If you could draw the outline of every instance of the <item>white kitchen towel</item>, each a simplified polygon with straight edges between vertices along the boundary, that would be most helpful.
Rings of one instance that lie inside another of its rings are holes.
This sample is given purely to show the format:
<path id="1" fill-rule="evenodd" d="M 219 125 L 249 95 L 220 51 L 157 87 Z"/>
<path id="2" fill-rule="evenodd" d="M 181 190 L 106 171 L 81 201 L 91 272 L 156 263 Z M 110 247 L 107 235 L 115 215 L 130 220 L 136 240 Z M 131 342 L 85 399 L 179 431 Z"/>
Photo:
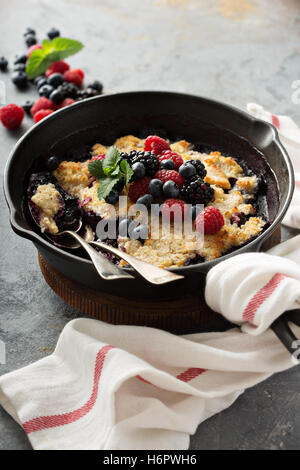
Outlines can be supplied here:
<path id="1" fill-rule="evenodd" d="M 277 129 L 281 141 L 290 156 L 294 168 L 295 176 L 295 190 L 291 204 L 283 220 L 283 224 L 296 228 L 300 228 L 300 130 L 296 123 L 288 116 L 272 114 L 271 112 L 265 110 L 262 106 L 255 103 L 249 103 L 247 106 L 247 111 L 255 117 L 266 121 L 273 124 Z"/>
<path id="2" fill-rule="evenodd" d="M 300 299 L 300 265 L 294 261 L 300 261 L 300 236 L 276 247 L 276 254 L 253 254 L 239 255 L 214 267 L 207 278 L 206 297 L 210 306 L 221 312 L 229 319 L 243 327 L 220 333 L 201 333 L 179 336 L 148 327 L 116 326 L 90 319 L 72 320 L 64 329 L 53 354 L 31 365 L 0 377 L 0 403 L 24 429 L 34 449 L 188 449 L 189 437 L 201 422 L 231 405 L 244 390 L 262 381 L 274 373 L 287 369 L 298 363 L 297 359 L 289 354 L 272 331 L 266 327 L 286 309 L 296 307 Z M 300 339 L 300 328 L 292 325 L 295 335 Z"/>

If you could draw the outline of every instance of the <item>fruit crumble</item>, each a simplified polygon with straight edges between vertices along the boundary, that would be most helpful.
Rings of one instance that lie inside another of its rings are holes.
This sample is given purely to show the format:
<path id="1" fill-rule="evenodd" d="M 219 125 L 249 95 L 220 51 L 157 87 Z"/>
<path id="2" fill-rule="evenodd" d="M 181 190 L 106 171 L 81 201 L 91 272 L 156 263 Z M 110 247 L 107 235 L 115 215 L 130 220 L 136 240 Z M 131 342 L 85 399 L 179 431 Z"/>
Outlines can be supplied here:
<path id="1" fill-rule="evenodd" d="M 31 176 L 28 189 L 28 201 L 31 208 L 31 213 L 45 234 L 52 236 L 65 229 L 75 229 L 80 217 L 95 230 L 99 221 L 117 219 L 117 231 L 115 237 L 105 241 L 138 258 L 163 268 L 178 267 L 215 259 L 230 251 L 250 241 L 262 231 L 267 222 L 257 211 L 257 197 L 260 187 L 261 180 L 241 162 L 230 156 L 224 156 L 218 151 L 207 153 L 200 152 L 190 143 L 184 140 L 171 143 L 157 136 L 150 136 L 143 140 L 131 134 L 117 139 L 111 148 L 98 143 L 91 148 L 88 156 L 80 161 L 58 160 L 54 155 L 47 161 L 47 170 Z M 153 236 L 154 231 L 150 223 L 146 224 L 137 217 L 130 218 L 127 211 L 136 204 L 142 204 L 149 210 L 153 204 L 159 204 L 160 224 L 161 218 L 166 210 L 176 206 L 182 217 L 188 212 L 193 221 L 194 235 L 201 225 L 204 235 L 203 243 L 199 246 L 193 233 L 177 235 L 171 215 L 171 232 L 169 237 Z M 127 205 L 119 209 L 119 196 L 127 196 Z M 203 206 L 198 213 L 199 204 Z"/>

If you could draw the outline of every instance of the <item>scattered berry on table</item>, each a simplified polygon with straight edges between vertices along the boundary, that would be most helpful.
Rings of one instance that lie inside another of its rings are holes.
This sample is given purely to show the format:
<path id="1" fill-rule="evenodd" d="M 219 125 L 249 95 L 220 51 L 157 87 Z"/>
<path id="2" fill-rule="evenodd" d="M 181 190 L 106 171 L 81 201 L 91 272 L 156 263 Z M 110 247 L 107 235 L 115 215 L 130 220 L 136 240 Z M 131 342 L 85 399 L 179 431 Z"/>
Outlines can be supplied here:
<path id="1" fill-rule="evenodd" d="M 61 102 L 57 108 L 58 109 L 60 109 L 68 106 L 76 102 L 75 101 L 75 100 L 71 98 L 64 98 L 62 102 Z"/>
<path id="2" fill-rule="evenodd" d="M 64 97 L 63 93 L 56 89 L 54 89 L 48 98 L 52 101 L 57 105 L 61 103 L 64 98 Z"/>
<path id="3" fill-rule="evenodd" d="M 143 195 L 148 193 L 148 188 L 151 178 L 148 176 L 146 176 L 139 181 L 131 183 L 129 188 L 128 195 L 131 200 L 131 201 L 136 202 L 139 197 L 143 196 Z"/>
<path id="4" fill-rule="evenodd" d="M 91 159 L 91 161 L 99 160 L 103 160 L 105 158 L 105 154 L 98 154 L 100 155 L 93 156 Z"/>
<path id="5" fill-rule="evenodd" d="M 25 89 L 28 83 L 28 82 L 26 73 L 23 71 L 16 71 L 12 73 L 11 78 L 11 79 L 15 86 L 16 86 L 20 89 Z"/>
<path id="6" fill-rule="evenodd" d="M 54 103 L 47 98 L 45 97 L 40 97 L 34 104 L 31 109 L 30 111 L 32 116 L 34 116 L 38 111 L 47 109 L 54 110 L 55 108 L 55 107 Z"/>
<path id="7" fill-rule="evenodd" d="M 21 107 L 15 104 L 9 104 L 5 106 L 3 106 L 0 110 L 0 119 L 4 127 L 11 130 L 19 128 L 21 124 L 24 117 L 24 109 Z"/>
<path id="8" fill-rule="evenodd" d="M 48 31 L 47 35 L 50 40 L 54 39 L 56 37 L 60 36 L 60 31 L 57 29 L 53 27 Z"/>
<path id="9" fill-rule="evenodd" d="M 95 81 L 90 84 L 89 84 L 87 88 L 90 88 L 95 90 L 99 92 L 100 93 L 101 93 L 103 89 L 103 84 L 99 81 L 97 80 Z"/>
<path id="10" fill-rule="evenodd" d="M 201 176 L 196 175 L 191 178 L 184 183 L 181 189 L 181 194 L 184 200 L 189 203 L 194 204 L 206 204 L 212 200 L 214 196 L 214 191 L 212 187 L 211 187 L 209 183 L 205 183 L 200 177 Z"/>
<path id="11" fill-rule="evenodd" d="M 119 198 L 119 194 L 118 191 L 114 190 L 112 190 L 106 198 L 105 201 L 110 204 L 116 204 Z"/>
<path id="12" fill-rule="evenodd" d="M 163 183 L 162 182 L 160 179 L 152 179 L 149 184 L 148 188 L 150 195 L 151 193 L 154 198 L 160 197 L 162 194 Z"/>
<path id="13" fill-rule="evenodd" d="M 44 96 L 48 98 L 54 90 L 54 88 L 50 85 L 46 84 L 39 87 L 38 91 L 40 96 Z"/>
<path id="14" fill-rule="evenodd" d="M 196 175 L 196 170 L 195 166 L 189 163 L 190 162 L 185 162 L 180 166 L 178 170 L 180 174 L 183 178 L 188 179 Z"/>
<path id="15" fill-rule="evenodd" d="M 158 157 L 159 161 L 161 162 L 166 159 L 172 160 L 175 166 L 175 168 L 178 172 L 178 168 L 183 164 L 183 160 L 181 156 L 177 153 L 170 150 L 164 150 Z"/>
<path id="16" fill-rule="evenodd" d="M 168 181 L 166 181 L 163 185 L 163 191 L 164 195 L 168 198 L 177 198 L 179 195 L 179 189 L 177 185 L 174 181 L 170 180 Z"/>
<path id="17" fill-rule="evenodd" d="M 175 165 L 173 161 L 170 159 L 165 159 L 160 162 L 160 169 L 164 169 L 173 170 L 175 169 Z"/>
<path id="18" fill-rule="evenodd" d="M 75 99 L 77 98 L 79 89 L 78 88 L 74 83 L 63 82 L 57 89 L 58 90 L 62 92 L 65 98 L 71 98 Z"/>
<path id="19" fill-rule="evenodd" d="M 52 62 L 52 63 L 46 71 L 45 73 L 46 77 L 48 77 L 52 74 L 54 73 L 58 73 L 65 74 L 63 73 L 70 69 L 70 66 L 65 61 L 61 60 L 58 61 Z"/>
<path id="20" fill-rule="evenodd" d="M 31 46 L 30 46 L 28 50 L 26 55 L 27 59 L 29 58 L 33 51 L 34 52 L 35 50 L 42 49 L 42 45 L 40 44 L 35 44 Z"/>
<path id="21" fill-rule="evenodd" d="M 24 34 L 23 35 L 24 37 L 28 35 L 34 35 L 32 36 L 36 35 L 36 31 L 33 29 L 29 27 L 27 27 Z"/>
<path id="22" fill-rule="evenodd" d="M 150 209 L 151 205 L 154 201 L 154 199 L 152 195 L 150 194 L 145 194 L 137 199 L 136 204 L 141 204 L 145 206 L 149 209 Z"/>
<path id="23" fill-rule="evenodd" d="M 48 171 L 52 171 L 56 170 L 59 165 L 59 160 L 56 156 L 53 156 L 49 157 L 46 163 L 46 168 Z"/>
<path id="24" fill-rule="evenodd" d="M 219 209 L 213 206 L 209 206 L 204 208 L 202 212 L 197 216 L 194 222 L 195 229 L 201 233 L 203 230 L 203 234 L 212 235 L 216 233 L 223 227 L 224 223 L 224 219 Z"/>
<path id="25" fill-rule="evenodd" d="M 152 176 L 155 174 L 159 167 L 159 162 L 155 154 L 150 152 L 151 151 L 142 152 L 144 151 L 138 151 L 135 156 L 133 152 L 130 153 L 130 156 L 131 166 L 138 162 L 142 163 L 144 166 L 146 171 L 146 175 L 148 176 Z"/>
<path id="26" fill-rule="evenodd" d="M 81 90 L 79 91 L 77 95 L 77 100 L 80 100 L 96 96 L 100 94 L 100 92 L 94 89 L 90 88 L 85 88 L 87 89 Z"/>
<path id="27" fill-rule="evenodd" d="M 140 162 L 137 162 L 132 165 L 132 167 L 133 175 L 131 179 L 131 181 L 137 181 L 144 177 L 146 174 L 146 170 L 144 165 Z"/>
<path id="28" fill-rule="evenodd" d="M 53 73 L 47 80 L 48 84 L 56 88 L 60 85 L 65 81 L 63 74 L 59 73 Z"/>
<path id="29" fill-rule="evenodd" d="M 84 76 L 83 72 L 79 69 L 75 69 L 71 70 L 67 70 L 64 74 L 64 77 L 67 82 L 70 82 L 76 84 L 77 86 L 81 86 Z"/>
<path id="30" fill-rule="evenodd" d="M 45 75 L 40 75 L 36 77 L 33 79 L 34 86 L 35 84 L 37 87 L 38 82 L 42 79 L 45 79 L 46 78 Z"/>
<path id="31" fill-rule="evenodd" d="M 42 86 L 43 86 L 48 84 L 48 80 L 44 75 L 42 78 L 41 76 L 37 82 L 36 83 L 36 87 L 38 91 Z"/>
<path id="32" fill-rule="evenodd" d="M 170 150 L 170 146 L 169 145 L 165 140 L 160 137 L 155 135 L 151 135 L 146 138 L 144 145 L 144 150 L 153 152 L 155 155 L 159 155 L 165 150 Z"/>
<path id="33" fill-rule="evenodd" d="M 25 42 L 28 47 L 29 47 L 36 44 L 37 42 L 36 36 L 31 34 L 29 34 L 25 36 Z"/>
<path id="34" fill-rule="evenodd" d="M 165 169 L 157 171 L 154 177 L 161 180 L 164 183 L 170 180 L 174 181 L 177 185 L 179 189 L 182 187 L 185 181 L 184 179 L 177 171 L 173 170 L 163 170 Z"/>
<path id="35" fill-rule="evenodd" d="M 26 113 L 27 114 L 30 116 L 31 115 L 31 111 L 30 113 L 32 106 L 33 108 L 34 103 L 33 101 L 27 100 L 23 106 L 22 107 Z"/>
<path id="36" fill-rule="evenodd" d="M 24 72 L 26 68 L 26 65 L 22 63 L 18 63 L 20 64 L 15 64 L 13 68 L 13 71 L 20 71 Z"/>
<path id="37" fill-rule="evenodd" d="M 188 162 L 195 167 L 197 173 L 203 180 L 207 173 L 204 165 L 200 160 L 189 160 Z"/>
<path id="38" fill-rule="evenodd" d="M 24 54 L 20 55 L 17 55 L 15 58 L 13 63 L 15 64 L 22 63 L 26 63 L 27 59 L 26 55 Z"/>
<path id="39" fill-rule="evenodd" d="M 49 109 L 41 109 L 41 110 L 35 113 L 34 116 L 34 122 L 36 123 L 38 122 L 49 115 L 53 113 L 53 110 Z"/>
<path id="40" fill-rule="evenodd" d="M 182 219 L 187 210 L 187 206 L 184 202 L 184 201 L 178 199 L 170 198 L 171 199 L 166 199 L 163 204 L 161 210 L 163 218 L 168 218 L 169 216 L 171 221 L 172 221 L 177 218 Z"/>
<path id="41" fill-rule="evenodd" d="M 8 62 L 6 58 L 2 56 L 1 58 L 0 56 L 0 70 L 2 71 L 6 71 L 8 66 Z"/>

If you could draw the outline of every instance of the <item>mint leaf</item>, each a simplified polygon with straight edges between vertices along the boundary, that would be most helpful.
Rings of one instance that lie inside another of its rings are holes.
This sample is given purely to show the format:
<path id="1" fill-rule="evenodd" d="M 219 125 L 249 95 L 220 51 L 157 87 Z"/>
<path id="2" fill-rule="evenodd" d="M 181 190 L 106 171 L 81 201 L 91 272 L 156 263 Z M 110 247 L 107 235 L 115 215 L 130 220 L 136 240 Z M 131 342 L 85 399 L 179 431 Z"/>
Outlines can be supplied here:
<path id="1" fill-rule="evenodd" d="M 122 160 L 120 163 L 120 167 L 121 171 L 122 172 L 125 179 L 125 185 L 127 185 L 129 183 L 134 172 L 129 164 L 126 160 Z"/>
<path id="2" fill-rule="evenodd" d="M 105 177 L 105 175 L 103 169 L 103 160 L 95 160 L 91 162 L 90 162 L 88 166 L 88 170 L 91 175 L 92 175 L 97 179 L 99 179 Z"/>
<path id="3" fill-rule="evenodd" d="M 116 167 L 118 162 L 121 158 L 120 152 L 119 151 L 116 147 L 112 146 L 113 147 L 110 147 L 106 153 L 105 159 L 103 161 L 103 167 L 104 171 L 106 174 L 110 174 Z"/>
<path id="4" fill-rule="evenodd" d="M 50 41 L 46 38 L 42 43 L 42 49 L 35 50 L 30 56 L 27 62 L 26 71 L 28 79 L 32 79 L 39 75 L 43 74 L 50 65 L 54 61 L 62 60 L 69 56 L 76 54 L 78 52 L 84 47 L 82 43 L 78 41 L 66 38 L 57 37 Z"/>
<path id="5" fill-rule="evenodd" d="M 98 192 L 97 190 L 99 200 L 104 199 L 107 197 L 113 188 L 119 180 L 119 176 L 115 176 L 115 177 L 108 176 L 98 181 Z"/>
<path id="6" fill-rule="evenodd" d="M 46 55 L 45 54 L 42 49 L 37 49 L 39 50 L 36 50 L 31 54 L 26 67 L 26 72 L 28 79 L 31 79 L 35 77 L 44 73 L 46 69 L 51 65 L 52 59 L 50 58 Z"/>
<path id="7" fill-rule="evenodd" d="M 55 37 L 51 42 L 52 47 L 54 51 L 59 52 L 60 57 L 59 61 L 67 57 L 75 54 L 81 50 L 84 47 L 82 43 L 78 41 L 71 39 L 59 37 Z"/>
<path id="8" fill-rule="evenodd" d="M 110 175 L 113 176 L 119 176 L 120 178 L 121 174 L 119 166 L 115 166 L 117 167 L 112 171 L 111 171 Z"/>

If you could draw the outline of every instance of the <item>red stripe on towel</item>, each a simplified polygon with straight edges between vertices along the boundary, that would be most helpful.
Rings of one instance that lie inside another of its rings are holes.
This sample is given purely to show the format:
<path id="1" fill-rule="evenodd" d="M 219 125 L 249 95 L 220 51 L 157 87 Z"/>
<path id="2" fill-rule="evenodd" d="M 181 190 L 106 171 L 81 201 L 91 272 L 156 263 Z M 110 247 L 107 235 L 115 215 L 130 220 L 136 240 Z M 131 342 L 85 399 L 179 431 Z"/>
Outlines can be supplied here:
<path id="1" fill-rule="evenodd" d="M 106 355 L 114 346 L 107 345 L 100 349 L 96 357 L 94 372 L 94 380 L 92 393 L 88 401 L 83 406 L 78 409 L 68 413 L 49 416 L 43 416 L 31 419 L 23 424 L 23 428 L 27 434 L 49 428 L 66 425 L 78 420 L 91 411 L 98 397 L 99 383 Z"/>
<path id="2" fill-rule="evenodd" d="M 243 319 L 248 322 L 253 324 L 254 318 L 256 313 L 259 308 L 270 296 L 277 287 L 281 281 L 287 277 L 285 274 L 277 273 L 270 279 L 271 280 L 255 293 L 247 305 L 243 313 Z"/>

